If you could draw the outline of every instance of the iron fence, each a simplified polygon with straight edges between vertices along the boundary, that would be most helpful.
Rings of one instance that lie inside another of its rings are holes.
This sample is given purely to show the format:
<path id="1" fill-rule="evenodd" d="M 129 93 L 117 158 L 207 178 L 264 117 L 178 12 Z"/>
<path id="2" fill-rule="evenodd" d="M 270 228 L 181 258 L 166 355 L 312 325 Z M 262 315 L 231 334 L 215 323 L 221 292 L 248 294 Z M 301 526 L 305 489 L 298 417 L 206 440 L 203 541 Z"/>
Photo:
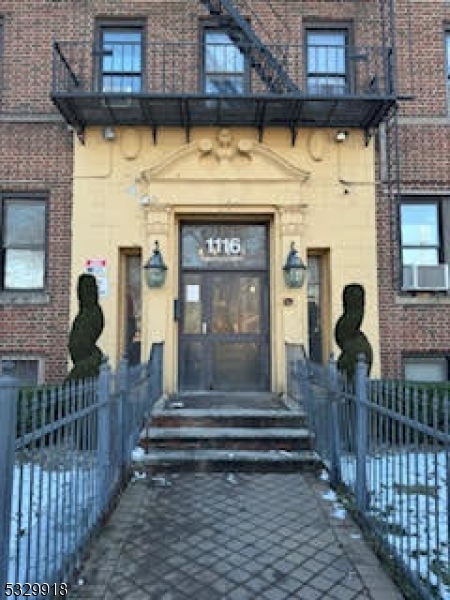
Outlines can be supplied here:
<path id="1" fill-rule="evenodd" d="M 316 447 L 329 471 L 332 485 L 342 490 L 344 497 L 381 554 L 388 562 L 406 590 L 407 598 L 450 598 L 450 441 L 449 424 L 450 386 L 419 385 L 401 381 L 370 380 L 367 374 L 367 368 L 361 355 L 354 381 L 349 383 L 338 371 L 334 359 L 326 366 L 312 364 L 298 346 L 288 345 L 287 352 L 289 392 L 302 402 L 308 414 L 310 427 L 315 435 Z"/>
<path id="2" fill-rule="evenodd" d="M 143 426 L 162 390 L 162 344 L 154 344 L 148 363 L 130 369 L 126 360 L 122 360 L 117 372 L 113 373 L 107 362 L 103 363 L 98 378 L 54 387 L 19 389 L 16 380 L 6 374 L 0 377 L 0 582 L 2 598 L 8 583 L 26 583 L 58 585 L 71 579 L 79 564 L 83 546 L 102 522 L 119 491 L 126 482 L 133 451 Z M 56 590 L 44 587 L 34 588 L 45 596 Z"/>

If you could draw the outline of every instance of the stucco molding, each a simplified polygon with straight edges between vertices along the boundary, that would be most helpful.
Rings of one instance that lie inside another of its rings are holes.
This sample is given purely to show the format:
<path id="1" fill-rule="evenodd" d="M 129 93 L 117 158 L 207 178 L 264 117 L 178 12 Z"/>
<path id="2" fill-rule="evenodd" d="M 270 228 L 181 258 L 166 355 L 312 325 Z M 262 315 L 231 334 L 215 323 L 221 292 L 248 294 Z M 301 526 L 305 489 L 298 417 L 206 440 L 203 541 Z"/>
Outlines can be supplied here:
<path id="1" fill-rule="evenodd" d="M 263 144 L 247 138 L 236 139 L 229 129 L 222 129 L 215 138 L 204 138 L 191 142 L 172 152 L 141 172 L 136 183 L 145 184 L 158 181 L 191 181 L 202 182 L 239 180 L 250 181 L 292 182 L 305 183 L 310 177 L 311 173 L 290 162 L 278 153 Z"/>
<path id="2" fill-rule="evenodd" d="M 308 204 L 304 203 L 280 208 L 279 212 L 280 220 L 280 228 L 282 235 L 303 235 L 305 231 L 307 223 L 307 218 Z"/>

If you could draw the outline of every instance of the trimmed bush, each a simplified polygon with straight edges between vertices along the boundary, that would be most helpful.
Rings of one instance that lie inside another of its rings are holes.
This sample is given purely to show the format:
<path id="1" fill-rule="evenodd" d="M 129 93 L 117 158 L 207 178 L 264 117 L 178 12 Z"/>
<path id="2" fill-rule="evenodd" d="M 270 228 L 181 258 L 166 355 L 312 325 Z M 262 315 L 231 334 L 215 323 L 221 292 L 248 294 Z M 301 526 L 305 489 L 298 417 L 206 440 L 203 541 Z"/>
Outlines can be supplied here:
<path id="1" fill-rule="evenodd" d="M 98 290 L 95 277 L 89 274 L 81 274 L 78 280 L 78 289 L 79 311 L 74 320 L 69 337 L 69 349 L 71 358 L 74 364 L 73 368 L 67 376 L 65 381 L 90 378 L 98 376 L 103 356 L 102 351 L 97 347 L 96 343 L 104 328 L 104 319 L 102 310 L 98 302 Z"/>
<path id="2" fill-rule="evenodd" d="M 372 366 L 373 358 L 373 354 L 371 346 L 365 334 L 360 329 L 364 316 L 365 300 L 365 292 L 363 287 L 359 284 L 348 284 L 343 291 L 343 314 L 337 322 L 335 329 L 335 339 L 341 351 L 337 364 L 340 371 L 344 373 L 349 381 L 353 380 L 359 353 L 364 354 L 368 369 L 369 375 Z"/>

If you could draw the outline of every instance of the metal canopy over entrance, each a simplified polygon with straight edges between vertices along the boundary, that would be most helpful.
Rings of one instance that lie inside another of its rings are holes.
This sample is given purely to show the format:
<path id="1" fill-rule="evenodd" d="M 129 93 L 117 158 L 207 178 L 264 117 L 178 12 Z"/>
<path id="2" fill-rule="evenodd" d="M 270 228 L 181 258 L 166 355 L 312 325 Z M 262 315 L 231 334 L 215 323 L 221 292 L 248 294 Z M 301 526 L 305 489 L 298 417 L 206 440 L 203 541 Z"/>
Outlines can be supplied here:
<path id="1" fill-rule="evenodd" d="M 269 303 L 267 225 L 261 225 L 227 224 L 183 225 L 181 230 L 182 254 L 180 293 L 181 307 L 179 337 L 179 391 L 197 390 L 236 391 L 266 391 L 270 389 L 269 339 Z"/>

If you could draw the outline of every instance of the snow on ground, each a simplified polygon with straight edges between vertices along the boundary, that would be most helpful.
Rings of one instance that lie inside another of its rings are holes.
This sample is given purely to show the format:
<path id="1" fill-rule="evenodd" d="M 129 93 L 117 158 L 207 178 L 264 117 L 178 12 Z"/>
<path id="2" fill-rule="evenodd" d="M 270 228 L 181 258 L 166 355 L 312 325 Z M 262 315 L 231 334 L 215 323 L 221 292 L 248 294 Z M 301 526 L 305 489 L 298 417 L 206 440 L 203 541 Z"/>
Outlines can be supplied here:
<path id="1" fill-rule="evenodd" d="M 449 458 L 446 452 L 416 452 L 403 450 L 398 452 L 391 452 L 370 457 L 367 461 L 367 478 L 370 497 L 370 513 L 383 536 L 412 571 L 429 580 L 432 586 L 438 586 L 439 598 L 450 600 L 450 585 L 449 534 L 450 526 L 448 486 L 449 470 Z M 356 467 L 354 456 L 342 459 L 342 476 L 344 481 L 352 487 L 355 479 Z"/>
<path id="2" fill-rule="evenodd" d="M 19 583 L 56 583 L 51 581 L 52 575 L 61 569 L 65 557 L 77 549 L 90 527 L 94 524 L 98 514 L 98 474 L 93 462 L 86 461 L 84 456 L 82 465 L 76 465 L 72 459 L 72 467 L 49 468 L 28 462 L 17 462 L 14 467 L 14 473 L 9 554 L 8 582 Z"/>
<path id="3" fill-rule="evenodd" d="M 58 465 L 43 466 L 29 462 L 15 464 L 8 582 L 49 582 L 50 575 L 61 568 L 63 558 L 77 547 L 96 520 L 99 509 L 98 471 L 95 466 L 95 458 L 84 455 L 77 460 L 73 451 L 69 460 L 60 460 Z M 450 522 L 448 496 L 449 459 L 445 452 L 432 453 L 403 451 L 382 454 L 369 458 L 367 464 L 368 489 L 371 500 L 371 515 L 389 543 L 394 548 L 411 570 L 430 580 L 433 585 L 438 585 L 438 573 L 442 573 L 445 581 L 439 581 L 440 599 L 450 600 L 449 539 Z M 353 488 L 356 469 L 354 457 L 344 457 L 342 461 L 342 475 L 345 482 Z M 322 496 L 333 503 L 332 517 L 345 519 L 345 510 L 338 502 L 335 494 L 331 490 Z M 141 458 L 143 454 L 135 452 L 135 460 Z"/>

